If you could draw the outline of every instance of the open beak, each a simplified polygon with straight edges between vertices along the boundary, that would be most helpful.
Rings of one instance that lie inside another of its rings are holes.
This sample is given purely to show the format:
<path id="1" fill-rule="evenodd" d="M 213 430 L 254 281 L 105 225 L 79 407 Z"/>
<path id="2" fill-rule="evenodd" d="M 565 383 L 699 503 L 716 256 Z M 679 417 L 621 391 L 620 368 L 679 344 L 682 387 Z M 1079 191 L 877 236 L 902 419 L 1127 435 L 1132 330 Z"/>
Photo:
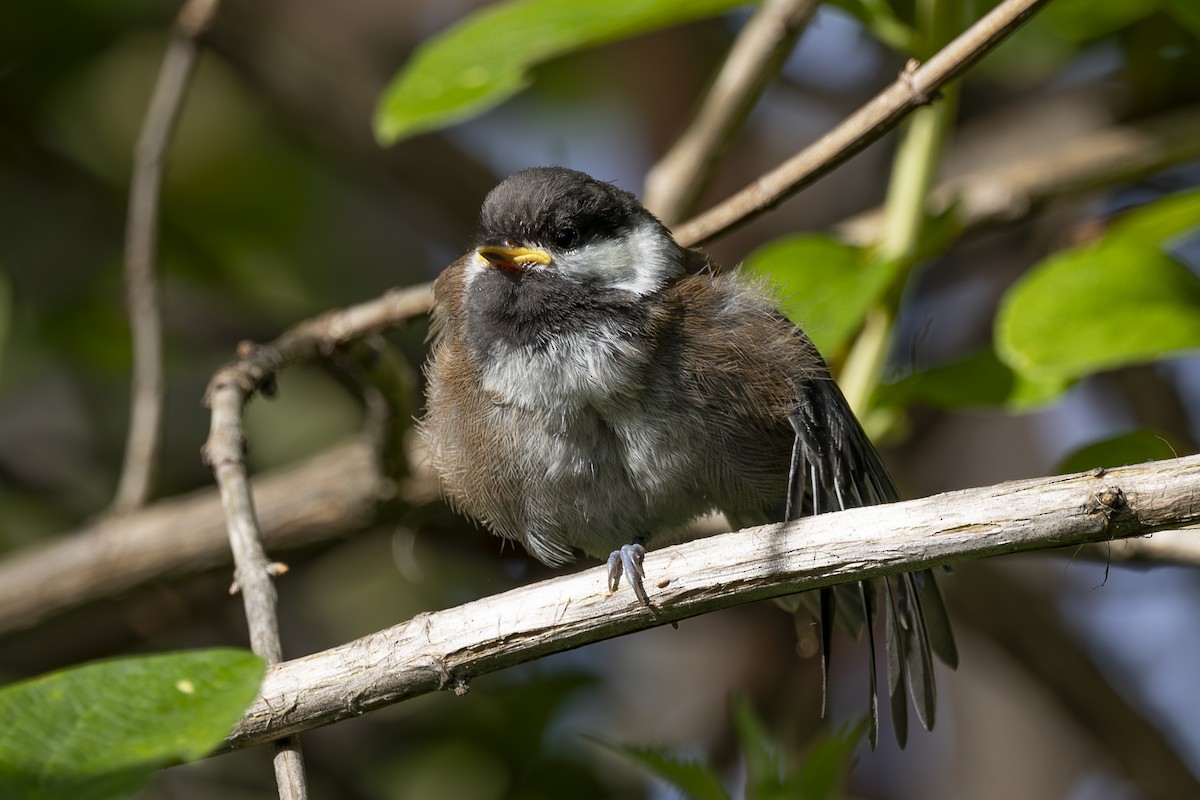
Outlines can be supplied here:
<path id="1" fill-rule="evenodd" d="M 531 264 L 549 265 L 552 260 L 549 254 L 543 250 L 516 246 L 498 245 L 486 245 L 477 248 L 477 257 L 481 264 L 495 268 L 514 270 L 522 270 Z"/>

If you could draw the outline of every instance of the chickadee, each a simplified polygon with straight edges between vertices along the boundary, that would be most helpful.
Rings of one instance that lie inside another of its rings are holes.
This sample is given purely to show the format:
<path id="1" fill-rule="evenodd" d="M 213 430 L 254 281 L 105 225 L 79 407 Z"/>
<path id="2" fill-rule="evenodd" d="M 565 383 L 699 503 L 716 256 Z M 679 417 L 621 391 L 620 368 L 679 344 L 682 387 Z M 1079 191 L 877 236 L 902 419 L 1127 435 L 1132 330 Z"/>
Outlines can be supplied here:
<path id="1" fill-rule="evenodd" d="M 642 603 L 649 604 L 641 569 L 646 546 L 708 512 L 719 509 L 737 528 L 898 499 L 895 485 L 810 340 L 781 314 L 770 291 L 744 275 L 716 271 L 703 253 L 679 246 L 666 227 L 627 192 L 568 168 L 542 167 L 518 172 L 495 187 L 483 202 L 474 249 L 445 269 L 435 283 L 434 344 L 427 368 L 427 412 L 420 428 L 444 493 L 453 506 L 553 567 L 583 554 L 608 560 L 610 590 L 616 591 L 623 574 Z M 825 674 L 833 619 L 857 635 L 865 626 L 870 644 L 870 740 L 877 736 L 877 699 L 873 618 L 878 595 L 882 595 L 892 711 L 898 742 L 905 744 L 907 726 L 906 682 L 923 725 L 932 727 L 936 704 L 931 652 L 953 667 L 958 654 L 933 573 L 926 571 L 820 590 L 807 604 L 821 615 Z"/>

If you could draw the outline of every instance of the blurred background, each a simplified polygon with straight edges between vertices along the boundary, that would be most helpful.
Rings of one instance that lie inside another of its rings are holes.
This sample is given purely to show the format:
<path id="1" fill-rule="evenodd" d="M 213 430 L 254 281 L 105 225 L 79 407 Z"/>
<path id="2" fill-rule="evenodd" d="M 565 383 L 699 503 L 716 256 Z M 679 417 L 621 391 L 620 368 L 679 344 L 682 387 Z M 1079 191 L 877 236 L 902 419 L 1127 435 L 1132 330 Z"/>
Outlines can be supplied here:
<path id="1" fill-rule="evenodd" d="M 378 95 L 416 45 L 483 4 L 456 0 L 266 0 L 223 5 L 188 96 L 163 186 L 160 248 L 169 386 L 164 453 L 155 498 L 209 489 L 212 475 L 198 458 L 209 421 L 201 402 L 206 381 L 244 339 L 267 341 L 308 316 L 432 278 L 466 248 L 481 198 L 501 177 L 531 164 L 565 164 L 640 193 L 646 172 L 680 132 L 747 14 L 736 13 L 585 51 L 541 66 L 531 89 L 478 119 L 381 149 L 369 127 Z M 131 361 L 121 265 L 133 148 L 177 6 L 144 0 L 3 4 L 0 21 L 0 552 L 10 555 L 93 523 L 112 500 L 125 441 Z M 856 798 L 1095 798 L 1200 797 L 1199 572 L 1184 567 L 1107 564 L 1102 552 L 1014 557 L 961 566 L 943 581 L 963 652 L 959 671 L 939 674 L 942 714 L 934 733 L 914 732 L 904 753 L 884 734 L 877 753 L 862 747 L 848 785 Z M 858 718 L 866 707 L 865 646 L 836 641 L 830 720 L 820 720 L 820 663 L 797 656 L 794 621 L 765 602 L 606 642 L 475 680 L 465 699 L 441 692 L 303 735 L 314 796 L 356 798 L 672 797 L 671 790 L 581 736 L 667 748 L 717 764 L 737 787 L 740 761 L 729 718 L 733 700 L 747 697 L 778 741 L 798 758 L 817 731 Z M 1200 100 L 1199 40 L 1156 2 L 1061 0 L 971 72 L 942 172 L 948 177 L 1032 153 L 1069 152 L 1073 141 L 1112 125 L 1193 109 Z M 350 527 L 324 530 L 279 553 L 292 569 L 279 583 L 285 655 L 296 658 L 413 617 L 546 577 L 548 571 L 443 508 L 402 493 Z M 1050 474 L 1078 447 L 1118 434 L 1151 428 L 1180 455 L 1195 452 L 1200 362 L 1188 359 L 1091 376 L 1044 410 L 908 408 L 883 449 L 905 497 Z M 1200 164 L 1181 163 L 1123 183 L 1055 198 L 1017 221 L 972 232 L 907 286 L 888 373 L 895 378 L 972 353 L 989 341 L 998 299 L 1017 276 L 1048 253 L 1091 236 L 1116 211 L 1200 183 Z M 247 642 L 240 599 L 228 596 L 229 563 L 192 564 L 112 596 L 0 630 L 0 678 L 6 681 L 105 656 Z M 700 206 L 709 206 L 811 142 L 897 76 L 904 60 L 871 38 L 848 13 L 824 7 L 720 166 Z M 264 475 L 323 453 L 361 430 L 364 403 L 335 361 L 282 372 L 277 399 L 252 401 L 247 417 L 252 475 Z M 708 247 L 719 262 L 733 265 L 762 243 L 789 232 L 825 230 L 883 201 L 895 139 L 890 135 L 781 207 Z M 267 753 L 260 748 L 165 771 L 139 795 L 144 798 L 267 797 L 275 792 Z M 389 333 L 386 341 L 415 370 L 424 358 L 424 319 Z"/>

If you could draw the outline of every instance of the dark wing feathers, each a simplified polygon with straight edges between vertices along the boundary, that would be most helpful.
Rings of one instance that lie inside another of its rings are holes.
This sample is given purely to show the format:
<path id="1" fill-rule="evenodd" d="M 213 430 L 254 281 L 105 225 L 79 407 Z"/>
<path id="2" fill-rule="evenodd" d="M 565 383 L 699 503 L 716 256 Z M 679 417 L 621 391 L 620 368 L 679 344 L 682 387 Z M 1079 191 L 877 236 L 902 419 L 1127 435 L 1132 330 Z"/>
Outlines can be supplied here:
<path id="1" fill-rule="evenodd" d="M 906 670 L 905 638 L 900 634 L 890 580 L 885 578 L 878 582 L 884 587 L 885 643 L 890 703 L 894 730 L 897 742 L 902 750 L 906 745 L 907 737 L 907 702 L 905 694 Z"/>
<path id="2" fill-rule="evenodd" d="M 878 737 L 878 693 L 875 643 L 873 617 L 876 605 L 875 590 L 875 581 L 859 581 L 857 585 L 860 595 L 861 606 L 864 612 L 866 628 L 869 632 L 867 638 L 869 649 L 869 694 L 868 701 L 869 715 L 868 740 L 872 750 L 876 749 Z"/>
<path id="3" fill-rule="evenodd" d="M 909 687 L 919 719 L 927 730 L 931 729 L 935 721 L 936 707 L 936 686 L 934 679 L 932 658 L 924 614 L 915 588 L 912 573 L 897 576 L 901 596 L 903 600 L 900 621 L 905 643 Z"/>
<path id="4" fill-rule="evenodd" d="M 827 622 L 835 618 L 836 595 L 832 587 L 824 587 L 819 590 L 822 650 L 821 656 L 822 662 L 822 717 L 825 713 L 828 696 L 828 688 L 832 632 L 832 626 Z"/>
<path id="5" fill-rule="evenodd" d="M 873 620 L 878 586 L 883 585 L 884 625 L 892 715 L 898 743 L 903 747 L 907 736 L 906 684 L 921 721 L 928 730 L 936 717 L 936 689 L 931 655 L 935 654 L 950 667 L 957 666 L 957 650 L 942 598 L 932 572 L 924 571 L 820 590 L 819 612 L 822 628 L 822 656 L 823 680 L 827 682 L 832 624 L 834 620 L 854 636 L 866 628 L 871 656 L 869 738 L 873 748 L 877 739 L 878 707 Z M 806 381 L 789 420 L 795 433 L 789 477 L 786 518 L 895 501 L 899 495 L 883 461 L 857 422 L 839 389 L 829 378 Z"/>
<path id="6" fill-rule="evenodd" d="M 956 643 L 949 621 L 941 591 L 931 571 L 924 570 L 919 572 L 911 573 L 915 587 L 919 607 L 923 609 L 928 637 L 932 651 L 944 663 L 951 668 L 957 668 L 959 658 Z"/>

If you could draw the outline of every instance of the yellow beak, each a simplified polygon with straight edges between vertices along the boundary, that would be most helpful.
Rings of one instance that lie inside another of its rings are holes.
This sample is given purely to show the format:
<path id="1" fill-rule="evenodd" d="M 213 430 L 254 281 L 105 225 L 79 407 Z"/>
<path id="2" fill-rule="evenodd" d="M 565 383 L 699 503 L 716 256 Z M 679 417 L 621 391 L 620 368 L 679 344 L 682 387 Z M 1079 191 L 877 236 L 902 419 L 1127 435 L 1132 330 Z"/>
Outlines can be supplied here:
<path id="1" fill-rule="evenodd" d="M 478 248 L 477 257 L 482 264 L 496 268 L 518 270 L 532 264 L 549 265 L 552 260 L 549 254 L 543 250 L 516 246 L 489 245 Z"/>

